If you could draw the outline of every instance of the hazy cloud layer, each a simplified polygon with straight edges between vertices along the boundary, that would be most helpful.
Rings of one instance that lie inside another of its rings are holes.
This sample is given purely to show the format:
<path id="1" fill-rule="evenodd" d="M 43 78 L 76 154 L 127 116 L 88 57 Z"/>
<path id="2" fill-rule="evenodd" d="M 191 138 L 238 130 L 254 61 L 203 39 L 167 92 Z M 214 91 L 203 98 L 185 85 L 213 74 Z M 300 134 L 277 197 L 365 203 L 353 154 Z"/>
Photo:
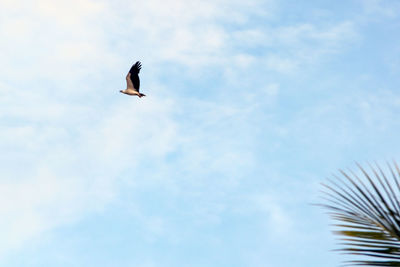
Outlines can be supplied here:
<path id="1" fill-rule="evenodd" d="M 319 266 L 329 256 L 334 267 L 335 255 L 328 252 L 332 244 L 324 218 L 307 205 L 316 199 L 319 181 L 337 168 L 354 160 L 379 159 L 397 156 L 394 133 L 400 128 L 396 120 L 399 109 L 397 69 L 400 61 L 392 60 L 394 47 L 382 47 L 369 27 L 373 25 L 379 29 L 390 21 L 398 21 L 397 3 L 389 1 L 351 1 L 346 11 L 317 3 L 316 7 L 302 6 L 284 1 L 163 1 L 153 0 L 142 2 L 110 1 L 43 1 L 35 3 L 27 1 L 1 1 L 0 6 L 0 108 L 0 213 L 1 221 L 0 262 L 5 266 L 41 266 L 45 262 L 58 266 L 73 264 L 79 266 L 119 264 L 123 266 L 231 266 L 264 266 L 269 258 L 271 266 L 294 266 L 286 256 L 289 252 L 305 266 Z M 142 60 L 142 90 L 149 96 L 140 100 L 119 95 L 128 68 L 135 60 Z M 90 233 L 106 243 L 103 248 L 95 246 Z M 63 251 L 63 256 L 45 257 L 53 250 Z M 376 62 L 365 54 L 390 59 Z M 130 239 L 118 242 L 113 239 L 122 234 Z M 323 245 L 315 244 L 322 235 L 328 241 Z M 85 254 L 76 248 L 93 247 Z M 318 257 L 308 252 L 318 248 Z M 393 72 L 381 73 L 386 68 Z"/>

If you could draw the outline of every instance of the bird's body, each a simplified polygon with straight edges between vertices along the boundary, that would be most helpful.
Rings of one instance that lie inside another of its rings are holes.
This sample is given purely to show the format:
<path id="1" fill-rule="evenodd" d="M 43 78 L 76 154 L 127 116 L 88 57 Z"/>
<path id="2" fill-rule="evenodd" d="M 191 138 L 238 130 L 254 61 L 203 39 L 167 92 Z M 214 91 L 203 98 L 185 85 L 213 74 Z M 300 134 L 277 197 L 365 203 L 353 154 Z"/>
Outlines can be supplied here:
<path id="1" fill-rule="evenodd" d="M 129 72 L 126 77 L 127 87 L 125 90 L 120 90 L 120 92 L 129 95 L 141 97 L 145 96 L 145 95 L 139 92 L 140 84 L 139 73 L 141 69 L 141 64 L 138 60 L 131 68 Z"/>

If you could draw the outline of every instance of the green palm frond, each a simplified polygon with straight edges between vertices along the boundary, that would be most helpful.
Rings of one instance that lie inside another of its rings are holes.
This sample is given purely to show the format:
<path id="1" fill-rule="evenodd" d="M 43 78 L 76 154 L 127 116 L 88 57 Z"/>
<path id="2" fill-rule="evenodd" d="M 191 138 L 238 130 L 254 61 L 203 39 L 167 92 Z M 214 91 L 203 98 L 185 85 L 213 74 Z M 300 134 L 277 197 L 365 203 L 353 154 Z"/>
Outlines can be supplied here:
<path id="1" fill-rule="evenodd" d="M 367 173 L 361 166 L 357 164 L 360 171 L 359 175 L 351 171 L 347 172 L 340 170 L 341 176 L 336 176 L 327 183 L 323 184 L 324 188 L 324 198 L 327 203 L 320 205 L 328 209 L 328 213 L 335 222 L 334 226 L 339 230 L 333 232 L 340 236 L 341 244 L 344 247 L 338 250 L 344 253 L 352 255 L 363 256 L 363 260 L 355 260 L 347 261 L 345 265 L 362 266 L 400 266 L 400 205 L 399 201 L 400 193 L 400 170 L 396 163 L 388 164 L 388 169 L 389 175 L 385 174 L 377 164 L 375 167 L 370 166 L 371 173 Z"/>

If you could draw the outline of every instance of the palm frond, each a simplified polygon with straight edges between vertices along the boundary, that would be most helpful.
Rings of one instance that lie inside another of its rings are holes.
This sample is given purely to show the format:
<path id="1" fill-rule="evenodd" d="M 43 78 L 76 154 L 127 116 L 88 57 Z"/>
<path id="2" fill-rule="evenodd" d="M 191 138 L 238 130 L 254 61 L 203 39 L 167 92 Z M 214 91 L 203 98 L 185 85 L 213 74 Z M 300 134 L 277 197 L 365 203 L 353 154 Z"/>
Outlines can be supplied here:
<path id="1" fill-rule="evenodd" d="M 325 204 L 319 204 L 329 211 L 328 213 L 336 223 L 334 225 L 337 230 L 333 232 L 339 236 L 343 247 L 338 250 L 346 254 L 360 256 L 364 256 L 365 260 L 353 260 L 345 262 L 347 266 L 400 266 L 400 205 L 399 201 L 400 193 L 400 169 L 394 161 L 393 164 L 387 164 L 390 175 L 386 175 L 384 171 L 376 164 L 373 166 L 369 165 L 370 173 L 358 164 L 359 172 L 358 174 L 350 170 L 346 171 L 340 170 L 340 176 L 334 176 L 334 180 L 330 179 L 327 183 L 323 184 Z"/>

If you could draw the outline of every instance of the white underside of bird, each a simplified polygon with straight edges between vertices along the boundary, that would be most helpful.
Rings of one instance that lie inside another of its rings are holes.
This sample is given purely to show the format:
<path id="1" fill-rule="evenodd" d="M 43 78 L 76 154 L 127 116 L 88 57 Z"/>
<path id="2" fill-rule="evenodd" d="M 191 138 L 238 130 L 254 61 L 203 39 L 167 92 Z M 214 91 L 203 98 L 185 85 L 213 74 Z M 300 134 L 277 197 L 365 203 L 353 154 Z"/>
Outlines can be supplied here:
<path id="1" fill-rule="evenodd" d="M 127 87 L 125 90 L 121 90 L 120 92 L 125 94 L 135 96 L 135 95 L 141 97 L 145 96 L 145 95 L 138 92 L 134 87 L 130 77 L 131 75 L 129 72 L 126 77 Z"/>

